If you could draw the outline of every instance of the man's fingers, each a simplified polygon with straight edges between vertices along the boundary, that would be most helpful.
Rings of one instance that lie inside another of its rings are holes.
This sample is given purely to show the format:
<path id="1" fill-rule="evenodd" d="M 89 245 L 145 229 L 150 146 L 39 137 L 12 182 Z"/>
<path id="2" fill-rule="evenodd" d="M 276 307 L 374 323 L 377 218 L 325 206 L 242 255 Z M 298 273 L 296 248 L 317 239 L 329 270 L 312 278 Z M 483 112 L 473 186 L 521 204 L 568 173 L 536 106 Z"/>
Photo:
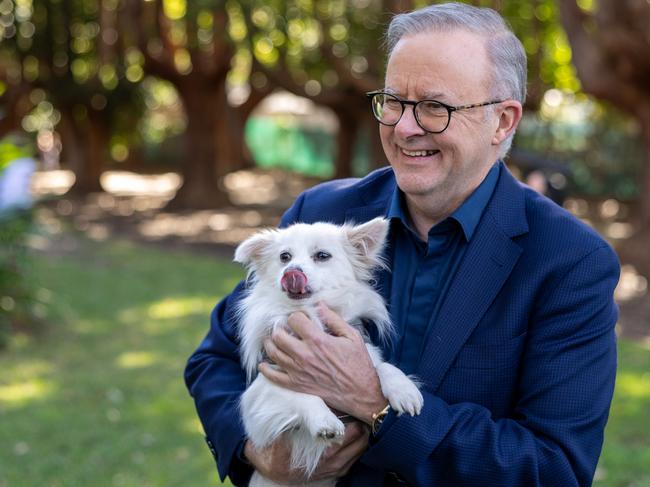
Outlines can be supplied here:
<path id="1" fill-rule="evenodd" d="M 268 379 L 272 382 L 284 387 L 288 387 L 290 385 L 291 381 L 288 375 L 284 372 L 276 368 L 265 362 L 261 362 L 258 366 L 258 371 Z"/>
<path id="2" fill-rule="evenodd" d="M 332 335 L 350 337 L 356 330 L 351 326 L 337 314 L 330 309 L 322 302 L 319 302 L 317 308 L 318 314 L 322 322 L 326 325 L 328 330 Z"/>
<path id="3" fill-rule="evenodd" d="M 364 443 L 359 443 L 359 448 L 357 452 L 348 460 L 340 470 L 338 476 L 342 477 L 348 474 L 350 470 L 354 464 L 361 456 L 367 447 L 367 442 L 362 442 Z"/>
<path id="4" fill-rule="evenodd" d="M 288 325 L 293 332 L 299 337 L 304 340 L 313 336 L 319 333 L 323 333 L 319 325 L 310 320 L 303 312 L 293 312 L 288 319 Z"/>
<path id="5" fill-rule="evenodd" d="M 368 428 L 363 425 L 360 421 L 354 421 L 345 425 L 345 435 L 342 442 L 333 445 L 328 448 L 323 456 L 325 458 L 329 458 L 336 455 L 340 452 L 344 450 L 349 446 L 358 441 L 368 434 Z"/>
<path id="6" fill-rule="evenodd" d="M 340 458 L 348 459 L 343 468 L 346 473 L 354 462 L 360 457 L 367 448 L 368 444 L 369 435 L 367 428 L 363 428 L 361 434 L 348 444 L 342 447 L 339 451 Z"/>
<path id="7" fill-rule="evenodd" d="M 295 366 L 295 362 L 293 358 L 278 347 L 272 339 L 268 338 L 264 340 L 264 348 L 268 356 L 272 362 L 278 365 L 282 368 L 286 368 L 291 366 Z"/>
<path id="8" fill-rule="evenodd" d="M 301 355 L 305 353 L 307 348 L 304 342 L 300 339 L 293 336 L 282 328 L 279 328 L 272 332 L 271 339 L 274 345 L 282 352 L 293 359 L 295 359 L 296 355 Z"/>
<path id="9" fill-rule="evenodd" d="M 334 445 L 327 450 L 321 461 L 323 468 L 314 475 L 314 480 L 335 476 L 340 477 L 346 474 L 367 448 L 369 435 L 368 430 L 360 423 L 354 423 L 346 425 L 346 434 L 342 444 Z"/>

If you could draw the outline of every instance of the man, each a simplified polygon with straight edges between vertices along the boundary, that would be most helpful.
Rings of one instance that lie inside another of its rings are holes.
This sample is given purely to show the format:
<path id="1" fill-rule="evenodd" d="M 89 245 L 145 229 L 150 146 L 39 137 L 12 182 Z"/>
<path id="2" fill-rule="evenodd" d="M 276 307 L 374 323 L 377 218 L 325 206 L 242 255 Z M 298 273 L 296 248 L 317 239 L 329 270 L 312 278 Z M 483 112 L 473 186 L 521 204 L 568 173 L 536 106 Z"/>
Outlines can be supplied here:
<path id="1" fill-rule="evenodd" d="M 359 486 L 402 485 L 425 486 L 553 486 L 590 485 L 596 467 L 613 390 L 616 360 L 614 327 L 618 313 L 612 297 L 620 269 L 614 252 L 599 236 L 553 203 L 515 181 L 502 162 L 522 113 L 526 82 L 524 49 L 495 11 L 460 4 L 442 4 L 394 17 L 386 35 L 389 55 L 384 89 L 369 95 L 390 167 L 378 170 L 363 179 L 328 182 L 302 194 L 284 216 L 282 226 L 298 221 L 364 221 L 383 215 L 392 220 L 387 255 L 392 270 L 379 275 L 377 286 L 386 298 L 399 334 L 384 350 L 389 360 L 420 379 L 425 404 L 419 417 L 397 416 L 389 409 L 359 335 L 330 310 L 322 310 L 331 335 L 324 334 L 302 314 L 292 315 L 289 324 L 295 334 L 277 332 L 264 343 L 269 357 L 283 368 L 279 372 L 261 363 L 260 372 L 282 386 L 323 397 L 329 406 L 360 420 L 349 425 L 343 443 L 327 452 L 315 477 L 342 476 L 340 485 Z M 258 452 L 246 440 L 238 415 L 237 400 L 246 383 L 238 360 L 233 303 L 241 296 L 242 284 L 215 308 L 209 334 L 189 361 L 186 377 L 222 477 L 228 474 L 235 483 L 245 483 L 252 465 L 278 483 L 301 482 L 300 473 L 289 470 L 286 448 L 282 441 Z M 373 427 L 371 438 L 360 422 Z"/>

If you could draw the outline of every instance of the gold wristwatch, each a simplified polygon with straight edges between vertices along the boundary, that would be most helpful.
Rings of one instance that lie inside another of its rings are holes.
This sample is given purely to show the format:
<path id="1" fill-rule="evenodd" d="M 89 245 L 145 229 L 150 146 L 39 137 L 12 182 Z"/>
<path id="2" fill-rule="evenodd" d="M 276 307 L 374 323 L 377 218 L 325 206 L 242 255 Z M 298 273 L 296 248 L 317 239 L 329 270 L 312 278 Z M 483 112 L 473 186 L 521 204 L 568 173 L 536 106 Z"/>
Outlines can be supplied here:
<path id="1" fill-rule="evenodd" d="M 390 410 L 390 404 L 387 404 L 382 410 L 377 413 L 373 413 L 371 417 L 372 418 L 371 429 L 371 433 L 374 437 L 379 430 Z"/>

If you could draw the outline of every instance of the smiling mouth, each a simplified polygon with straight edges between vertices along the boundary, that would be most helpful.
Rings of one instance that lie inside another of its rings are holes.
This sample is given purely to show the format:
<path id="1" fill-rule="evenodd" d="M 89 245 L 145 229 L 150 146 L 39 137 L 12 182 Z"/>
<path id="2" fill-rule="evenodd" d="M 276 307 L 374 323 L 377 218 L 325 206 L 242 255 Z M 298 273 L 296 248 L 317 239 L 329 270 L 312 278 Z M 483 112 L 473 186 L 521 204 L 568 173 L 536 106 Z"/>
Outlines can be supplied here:
<path id="1" fill-rule="evenodd" d="M 401 149 L 401 152 L 405 155 L 411 157 L 429 157 L 434 155 L 440 152 L 439 150 L 420 150 L 410 151 L 405 149 Z"/>

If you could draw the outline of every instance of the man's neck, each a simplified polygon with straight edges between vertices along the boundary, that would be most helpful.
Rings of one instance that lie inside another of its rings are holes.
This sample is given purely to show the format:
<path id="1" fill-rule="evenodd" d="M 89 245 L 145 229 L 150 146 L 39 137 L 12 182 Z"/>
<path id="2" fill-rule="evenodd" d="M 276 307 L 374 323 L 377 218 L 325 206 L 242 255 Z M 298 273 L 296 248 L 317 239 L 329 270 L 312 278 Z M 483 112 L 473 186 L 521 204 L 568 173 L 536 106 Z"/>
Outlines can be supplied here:
<path id="1" fill-rule="evenodd" d="M 414 229 L 422 241 L 426 242 L 428 239 L 428 233 L 430 229 L 453 213 L 471 193 L 462 197 L 453 201 L 446 201 L 442 202 L 438 205 L 432 203 L 429 198 L 420 198 L 416 196 L 405 195 L 406 204 L 410 219 Z"/>
<path id="2" fill-rule="evenodd" d="M 470 196 L 481 184 L 492 166 L 487 166 L 482 174 L 470 188 L 453 198 L 449 198 L 447 192 L 441 192 L 432 194 L 420 195 L 404 194 L 407 211 L 413 228 L 425 243 L 428 239 L 428 234 L 431 228 L 448 217 L 467 200 Z"/>

